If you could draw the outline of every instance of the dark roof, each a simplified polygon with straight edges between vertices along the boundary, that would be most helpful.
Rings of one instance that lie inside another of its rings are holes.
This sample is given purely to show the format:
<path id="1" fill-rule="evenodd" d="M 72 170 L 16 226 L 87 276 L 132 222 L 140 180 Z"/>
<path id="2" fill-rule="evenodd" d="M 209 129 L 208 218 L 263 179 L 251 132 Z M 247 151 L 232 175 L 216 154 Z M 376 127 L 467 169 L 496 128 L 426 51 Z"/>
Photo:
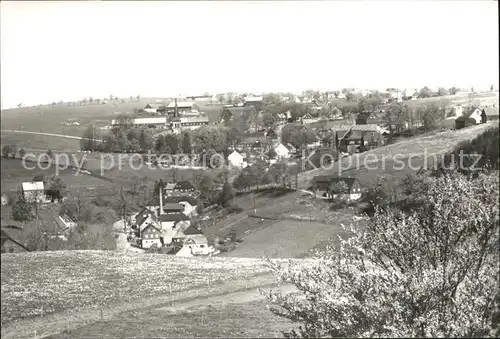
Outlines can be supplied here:
<path id="1" fill-rule="evenodd" d="M 177 182 L 175 187 L 174 189 L 190 190 L 194 190 L 195 188 L 191 183 L 190 181 L 180 181 L 178 182 Z"/>
<path id="2" fill-rule="evenodd" d="M 466 121 L 470 122 L 474 122 L 475 125 L 476 121 L 477 120 L 475 120 L 471 118 L 470 119 L 470 114 L 466 114 L 468 115 L 464 115 L 459 117 L 455 119 L 455 122 L 466 122 Z"/>
<path id="3" fill-rule="evenodd" d="M 159 216 L 159 220 L 162 221 L 175 221 L 173 222 L 185 220 L 189 220 L 191 219 L 187 216 L 181 213 L 176 213 L 178 214 L 163 214 Z"/>
<path id="4" fill-rule="evenodd" d="M 337 138 L 339 138 L 339 139 L 343 137 L 348 131 L 349 130 L 339 130 L 335 131 Z"/>
<path id="5" fill-rule="evenodd" d="M 363 138 L 363 132 L 358 130 L 352 130 L 347 133 L 347 134 L 343 136 L 343 139 L 348 140 L 359 140 Z"/>
<path id="6" fill-rule="evenodd" d="M 485 108 L 484 108 L 486 115 L 490 117 L 493 116 L 498 116 L 499 114 L 499 108 L 497 107 L 487 107 Z"/>
<path id="7" fill-rule="evenodd" d="M 156 215 L 155 217 L 154 213 L 147 209 L 143 209 L 137 214 L 136 218 L 136 222 L 139 226 L 140 225 L 147 219 L 150 214 L 152 218 L 154 220 L 156 220 Z"/>
<path id="8" fill-rule="evenodd" d="M 273 141 L 263 136 L 261 137 L 244 137 L 243 141 L 241 142 L 244 144 L 249 144 L 253 145 L 262 144 L 269 144 Z"/>
<path id="9" fill-rule="evenodd" d="M 22 248 L 27 251 L 30 251 L 26 247 L 17 241 L 10 237 L 8 233 L 3 229 L 0 230 L 1 233 L 0 238 L 1 246 L 3 246 L 5 242 L 9 240 L 11 241 Z"/>
<path id="10" fill-rule="evenodd" d="M 164 197 L 163 200 L 166 203 L 179 203 L 185 201 L 189 203 L 190 205 L 195 206 L 197 205 L 198 201 L 198 199 L 191 196 L 186 196 L 188 195 L 184 196 L 172 196 Z"/>
<path id="11" fill-rule="evenodd" d="M 329 188 L 329 187 L 332 183 L 345 182 L 350 191 L 355 182 L 360 182 L 355 178 L 354 178 L 337 177 L 333 175 L 319 175 L 321 176 L 317 176 L 313 177 L 312 181 L 312 185 L 325 190 Z"/>
<path id="12" fill-rule="evenodd" d="M 177 211 L 183 211 L 184 209 L 184 207 L 178 203 L 165 203 L 163 207 L 164 210 Z"/>
<path id="13" fill-rule="evenodd" d="M 186 235 L 194 235 L 203 234 L 200 230 L 193 225 L 190 225 L 183 233 Z"/>
<path id="14" fill-rule="evenodd" d="M 243 133 L 243 139 L 247 137 L 264 137 L 266 132 L 267 131 L 258 131 L 254 132 L 247 132 Z"/>
<path id="15" fill-rule="evenodd" d="M 147 228 L 151 227 L 154 228 L 159 231 L 160 231 L 160 229 L 154 225 L 152 224 L 150 224 L 146 226 L 142 231 L 143 233 Z"/>

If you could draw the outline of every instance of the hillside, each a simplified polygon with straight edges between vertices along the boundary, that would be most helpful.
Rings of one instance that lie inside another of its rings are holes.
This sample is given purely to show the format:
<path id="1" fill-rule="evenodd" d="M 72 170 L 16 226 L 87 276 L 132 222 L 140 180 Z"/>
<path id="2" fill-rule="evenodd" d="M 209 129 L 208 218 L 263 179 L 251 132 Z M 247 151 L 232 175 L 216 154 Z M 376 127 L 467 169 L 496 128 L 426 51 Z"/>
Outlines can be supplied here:
<path id="1" fill-rule="evenodd" d="M 138 101 L 131 101 L 127 100 L 123 103 L 96 104 L 81 106 L 68 106 L 65 103 L 60 106 L 50 107 L 31 107 L 2 110 L 1 115 L 2 129 L 21 130 L 79 136 L 81 136 L 87 125 L 94 124 L 98 127 L 102 127 L 110 124 L 111 120 L 119 114 L 131 112 L 135 109 L 140 109 L 149 103 L 157 103 L 158 100 L 162 100 L 167 105 L 169 101 L 165 98 L 142 98 Z M 201 111 L 206 113 L 211 122 L 217 121 L 220 114 L 220 105 L 201 101 L 197 102 Z M 63 124 L 68 121 L 78 122 L 80 126 L 70 126 Z"/>
<path id="2" fill-rule="evenodd" d="M 253 293 L 234 294 L 234 301 L 243 304 L 259 298 L 255 293 L 257 287 L 273 286 L 276 281 L 263 261 L 256 259 L 230 258 L 181 258 L 169 256 L 95 251 L 73 251 L 69 252 L 45 252 L 10 254 L 1 254 L 2 310 L 2 337 L 23 336 L 31 336 L 36 330 L 38 334 L 56 334 L 64 329 L 71 330 L 86 324 L 90 326 L 99 326 L 98 322 L 123 317 L 131 312 L 150 312 L 154 309 L 163 313 L 180 312 L 204 303 L 196 301 L 197 296 L 203 299 L 250 289 Z M 137 316 L 122 323 L 122 328 L 130 325 L 130 320 L 138 322 L 143 318 Z M 224 299 L 219 297 L 218 305 L 212 311 L 225 308 Z M 171 305 L 186 306 L 165 310 Z M 109 327 L 107 331 L 116 331 L 116 328 Z M 264 306 L 259 312 L 267 311 Z"/>
<path id="3" fill-rule="evenodd" d="M 435 159 L 439 161 L 446 153 L 451 151 L 455 146 L 464 141 L 471 140 L 490 128 L 498 126 L 498 122 L 491 122 L 483 124 L 455 131 L 449 130 L 416 137 L 397 142 L 397 143 L 344 158 L 340 162 L 336 162 L 332 168 L 326 169 L 317 169 L 299 174 L 299 187 L 305 189 L 309 188 L 311 179 L 317 175 L 334 174 L 355 177 L 366 187 L 374 186 L 376 177 L 385 176 L 395 184 L 409 173 L 417 171 L 421 166 L 425 165 L 429 168 L 435 165 Z"/>
<path id="4" fill-rule="evenodd" d="M 237 197 L 234 202 L 245 210 L 205 230 L 210 238 L 216 235 L 223 237 L 233 231 L 242 241 L 235 249 L 222 255 L 232 257 L 254 257 L 269 256 L 274 258 L 307 256 L 310 250 L 320 247 L 326 242 L 338 243 L 338 236 L 343 236 L 343 231 L 340 227 L 341 222 L 346 225 L 353 221 L 357 209 L 346 209 L 338 211 L 329 211 L 328 202 L 323 202 L 299 192 L 293 192 L 275 198 L 267 193 Z M 417 137 L 342 159 L 342 176 L 356 177 L 366 189 L 376 186 L 378 178 L 385 177 L 395 191 L 400 193 L 401 187 L 399 182 L 409 174 L 416 172 L 424 163 L 425 156 L 429 157 L 435 154 L 438 161 L 461 142 L 475 138 L 494 126 L 498 127 L 498 123 L 490 123 L 456 131 L 446 131 Z M 332 169 L 321 169 L 300 173 L 298 177 L 299 189 L 308 190 L 312 176 L 323 174 L 338 174 L 339 165 L 337 162 Z M 249 218 L 248 214 L 253 214 L 253 206 L 256 206 L 256 215 L 273 219 L 262 221 L 258 218 Z M 433 160 L 428 158 L 428 167 L 433 166 Z M 396 155 L 402 164 L 394 161 Z M 363 163 L 364 159 L 368 159 L 366 167 Z M 408 166 L 410 158 L 412 166 Z M 360 165 L 356 167 L 356 160 Z"/>

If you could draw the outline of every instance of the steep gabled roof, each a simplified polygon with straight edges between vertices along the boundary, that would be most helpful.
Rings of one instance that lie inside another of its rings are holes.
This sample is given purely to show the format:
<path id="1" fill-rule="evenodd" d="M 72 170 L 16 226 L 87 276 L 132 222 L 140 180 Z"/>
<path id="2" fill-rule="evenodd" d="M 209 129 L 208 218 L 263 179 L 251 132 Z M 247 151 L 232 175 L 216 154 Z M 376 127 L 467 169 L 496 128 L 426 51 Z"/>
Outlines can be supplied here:
<path id="1" fill-rule="evenodd" d="M 200 230 L 193 225 L 190 225 L 187 229 L 182 232 L 186 235 L 198 235 L 203 234 Z"/>
<path id="2" fill-rule="evenodd" d="M 143 209 L 142 211 L 137 214 L 136 219 L 136 223 L 141 226 L 148 217 L 149 215 L 155 221 L 157 221 L 157 219 L 153 212 L 147 209 Z"/>
<path id="3" fill-rule="evenodd" d="M 178 203 L 174 202 L 175 203 L 165 203 L 163 207 L 164 210 L 175 211 L 183 211 L 184 209 L 184 207 Z"/>
<path id="4" fill-rule="evenodd" d="M 181 213 L 177 213 L 175 214 L 163 214 L 159 216 L 159 220 L 163 222 L 173 222 L 185 220 L 189 220 L 191 219 L 187 216 Z"/>

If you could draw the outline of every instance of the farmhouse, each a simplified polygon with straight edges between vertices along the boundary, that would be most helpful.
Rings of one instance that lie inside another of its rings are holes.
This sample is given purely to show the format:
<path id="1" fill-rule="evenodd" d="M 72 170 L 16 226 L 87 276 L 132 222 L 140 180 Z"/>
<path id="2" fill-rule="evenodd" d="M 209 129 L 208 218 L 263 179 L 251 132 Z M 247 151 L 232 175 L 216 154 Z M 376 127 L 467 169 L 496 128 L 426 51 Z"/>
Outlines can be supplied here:
<path id="1" fill-rule="evenodd" d="M 58 216 L 58 218 L 66 230 L 67 229 L 71 229 L 77 226 L 76 221 L 76 220 L 66 214 Z"/>
<path id="2" fill-rule="evenodd" d="M 493 106 L 484 108 L 486 115 L 487 121 L 498 120 L 499 118 L 499 109 L 495 105 Z"/>
<path id="3" fill-rule="evenodd" d="M 185 195 L 187 196 L 168 196 L 163 198 L 164 202 L 167 203 L 177 203 L 184 207 L 182 213 L 188 216 L 190 216 L 196 214 L 196 210 L 197 204 L 198 202 L 196 198 L 189 196 Z"/>
<path id="4" fill-rule="evenodd" d="M 24 245 L 19 242 L 15 240 L 3 229 L 0 230 L 1 234 L 1 253 L 12 253 L 25 252 L 29 251 Z"/>
<path id="5" fill-rule="evenodd" d="M 137 227 L 139 231 L 141 231 L 146 227 L 149 225 L 153 225 L 157 227 L 160 225 L 157 218 L 155 213 L 147 209 L 143 209 L 142 211 L 137 214 L 135 218 L 136 222 L 136 227 Z"/>
<path id="6" fill-rule="evenodd" d="M 254 133 L 246 133 L 244 134 L 241 142 L 235 147 L 239 150 L 242 150 L 246 148 L 259 152 L 266 152 L 270 150 L 272 142 L 271 138 L 266 138 L 264 134 L 265 133 L 258 132 Z"/>
<path id="7" fill-rule="evenodd" d="M 340 118 L 342 118 L 342 112 L 340 108 L 336 106 L 334 106 L 328 114 L 327 117 L 328 120 L 333 121 L 331 120 L 336 120 Z"/>
<path id="8" fill-rule="evenodd" d="M 470 126 L 482 123 L 487 121 L 487 115 L 485 109 L 481 110 L 480 108 L 476 106 L 472 106 L 469 110 L 469 112 L 455 119 L 455 128 L 458 129 L 464 128 Z"/>
<path id="9" fill-rule="evenodd" d="M 176 108 L 178 116 L 193 115 L 199 115 L 200 111 L 200 109 L 198 105 L 197 105 L 195 101 L 180 101 L 174 100 L 174 101 L 170 103 L 167 107 L 167 113 L 170 114 L 176 114 Z"/>
<path id="10" fill-rule="evenodd" d="M 172 131 L 176 134 L 180 134 L 184 130 L 195 130 L 203 126 L 209 125 L 209 121 L 208 117 L 204 116 L 193 116 L 189 117 L 174 118 L 171 123 Z"/>
<path id="11" fill-rule="evenodd" d="M 194 194 L 196 190 L 194 186 L 188 181 L 178 181 L 180 182 L 171 183 L 167 183 L 165 187 L 165 192 L 167 196 L 178 195 L 192 195 Z"/>
<path id="12" fill-rule="evenodd" d="M 151 104 L 149 103 L 145 105 L 144 110 L 145 112 L 150 114 L 154 114 L 158 113 L 160 108 L 163 105 L 157 104 Z"/>
<path id="13" fill-rule="evenodd" d="M 302 124 L 308 124 L 313 123 L 317 121 L 318 121 L 318 119 L 313 117 L 312 116 L 310 113 L 306 113 L 301 119 Z"/>
<path id="14" fill-rule="evenodd" d="M 148 224 L 141 232 L 141 247 L 144 248 L 149 248 L 155 244 L 156 244 L 157 247 L 161 247 L 162 245 L 160 238 L 161 236 L 161 232 L 159 228 L 152 224 Z"/>
<path id="15" fill-rule="evenodd" d="M 228 156 L 228 160 L 230 165 L 235 168 L 244 168 L 248 165 L 247 164 L 244 160 L 244 158 L 242 154 L 235 150 Z"/>
<path id="16" fill-rule="evenodd" d="M 159 218 L 161 225 L 161 229 L 164 230 L 172 229 L 176 228 L 177 224 L 180 222 L 184 222 L 188 224 L 190 224 L 190 218 L 184 214 L 182 213 L 173 213 L 169 214 L 160 214 Z"/>
<path id="17" fill-rule="evenodd" d="M 263 97 L 261 96 L 248 96 L 244 98 L 244 101 L 243 105 L 246 106 L 252 106 L 258 108 L 260 108 L 263 102 Z"/>
<path id="18" fill-rule="evenodd" d="M 132 120 L 132 124 L 139 127 L 144 126 L 142 127 L 155 128 L 164 128 L 168 127 L 167 117 L 158 117 L 156 118 L 137 118 Z M 111 123 L 112 126 L 120 125 L 121 123 L 120 119 L 113 119 Z"/>
<path id="19" fill-rule="evenodd" d="M 356 200 L 361 198 L 361 185 L 356 178 L 350 178 L 336 177 L 332 175 L 322 175 L 313 177 L 312 182 L 312 187 L 315 191 L 317 195 L 328 198 L 336 198 L 348 200 Z M 341 187 L 344 186 L 346 190 L 345 192 L 339 192 L 339 187 Z"/>
<path id="20" fill-rule="evenodd" d="M 290 152 L 288 148 L 284 145 L 281 143 L 279 143 L 274 149 L 278 157 L 278 159 L 288 159 L 290 156 Z"/>
<path id="21" fill-rule="evenodd" d="M 22 185 L 22 189 L 23 195 L 26 201 L 32 203 L 36 202 L 37 203 L 44 203 L 46 200 L 44 185 L 44 181 L 38 181 L 36 182 L 23 182 Z"/>
<path id="22" fill-rule="evenodd" d="M 173 239 L 173 243 L 182 243 L 183 245 L 179 252 L 177 252 L 176 256 L 206 255 L 210 253 L 210 249 L 208 245 L 208 241 L 205 235 L 198 229 L 192 225 L 186 229 L 177 233 Z"/>

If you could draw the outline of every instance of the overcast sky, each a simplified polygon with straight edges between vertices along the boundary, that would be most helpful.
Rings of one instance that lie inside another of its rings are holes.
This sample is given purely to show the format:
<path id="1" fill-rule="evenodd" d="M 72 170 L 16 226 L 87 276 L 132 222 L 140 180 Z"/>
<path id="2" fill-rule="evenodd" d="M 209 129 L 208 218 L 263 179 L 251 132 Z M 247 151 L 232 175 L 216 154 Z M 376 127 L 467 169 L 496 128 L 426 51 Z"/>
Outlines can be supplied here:
<path id="1" fill-rule="evenodd" d="M 1 95 L 2 107 L 43 103 L 59 100 L 78 100 L 86 96 L 132 95 L 153 96 L 168 96 L 189 93 L 235 91 L 301 91 L 308 88 L 331 90 L 346 87 L 370 88 L 440 86 L 484 87 L 498 83 L 498 11 L 496 1 L 404 1 L 240 2 L 117 2 L 27 2 L 9 2 L 1 1 Z"/>

